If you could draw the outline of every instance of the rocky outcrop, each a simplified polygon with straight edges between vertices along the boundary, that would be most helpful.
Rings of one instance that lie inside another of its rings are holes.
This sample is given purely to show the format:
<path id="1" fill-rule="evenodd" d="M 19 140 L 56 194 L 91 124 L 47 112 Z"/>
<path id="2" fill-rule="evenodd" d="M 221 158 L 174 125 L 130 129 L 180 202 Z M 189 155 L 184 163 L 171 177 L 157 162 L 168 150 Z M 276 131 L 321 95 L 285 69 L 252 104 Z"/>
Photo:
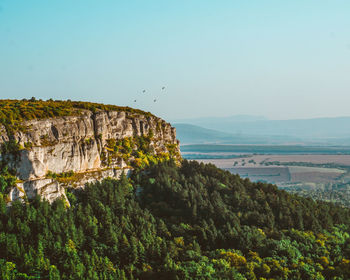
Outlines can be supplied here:
<path id="1" fill-rule="evenodd" d="M 101 111 L 93 112 L 84 109 L 79 115 L 27 121 L 22 124 L 22 129 L 18 130 L 11 135 L 15 141 L 19 143 L 22 148 L 18 151 L 17 157 L 9 155 L 9 164 L 17 170 L 18 185 L 10 191 L 9 196 L 10 201 L 26 196 L 30 199 L 38 193 L 51 202 L 59 197 L 65 197 L 64 188 L 68 186 L 83 187 L 85 183 L 102 179 L 107 177 L 118 178 L 123 171 L 128 172 L 132 169 L 133 156 L 127 159 L 121 155 L 114 157 L 112 161 L 107 162 L 106 157 L 112 150 L 107 146 L 111 139 L 117 140 L 127 138 L 148 137 L 150 152 L 155 156 L 172 153 L 174 157 L 179 157 L 179 151 L 175 128 L 163 120 L 156 117 L 142 114 L 122 111 Z M 10 136 L 6 132 L 5 128 L 0 126 L 0 145 L 10 140 Z M 74 180 L 59 180 L 60 175 L 68 172 L 74 173 Z M 56 175 L 50 177 L 48 173 Z M 135 145 L 132 149 L 138 149 Z"/>

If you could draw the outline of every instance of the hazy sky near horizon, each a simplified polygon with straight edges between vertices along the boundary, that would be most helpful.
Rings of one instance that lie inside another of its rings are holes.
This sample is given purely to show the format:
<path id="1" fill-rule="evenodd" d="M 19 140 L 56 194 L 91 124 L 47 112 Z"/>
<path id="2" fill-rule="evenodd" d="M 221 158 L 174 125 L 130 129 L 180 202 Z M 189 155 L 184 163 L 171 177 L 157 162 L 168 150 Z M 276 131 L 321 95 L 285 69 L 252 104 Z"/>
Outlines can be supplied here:
<path id="1" fill-rule="evenodd" d="M 0 0 L 0 98 L 17 99 L 35 97 L 45 99 L 63 99 L 82 100 L 136 107 L 156 114 L 166 119 L 176 119 L 207 116 L 224 116 L 240 114 L 262 115 L 272 119 L 281 119 L 344 116 L 350 116 L 350 0 L 243 1 L 223 0 L 218 1 L 180 0 L 173 1 L 137 0 L 114 1 L 78 0 Z M 167 88 L 162 92 L 162 85 Z"/>

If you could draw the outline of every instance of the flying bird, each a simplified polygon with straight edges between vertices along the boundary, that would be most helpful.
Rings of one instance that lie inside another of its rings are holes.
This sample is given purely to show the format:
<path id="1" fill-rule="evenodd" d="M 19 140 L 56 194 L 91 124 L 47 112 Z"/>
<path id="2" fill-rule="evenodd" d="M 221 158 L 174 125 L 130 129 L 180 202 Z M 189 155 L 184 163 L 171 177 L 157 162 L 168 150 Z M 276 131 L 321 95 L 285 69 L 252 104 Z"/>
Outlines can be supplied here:
<path id="1" fill-rule="evenodd" d="M 163 86 L 162 89 L 163 91 L 165 88 L 165 86 Z"/>
<path id="2" fill-rule="evenodd" d="M 136 100 L 135 98 L 134 102 L 138 101 Z"/>
<path id="3" fill-rule="evenodd" d="M 147 91 L 145 89 L 141 92 L 145 93 Z"/>
<path id="4" fill-rule="evenodd" d="M 158 99 L 154 99 L 154 102 L 158 101 L 156 100 Z"/>

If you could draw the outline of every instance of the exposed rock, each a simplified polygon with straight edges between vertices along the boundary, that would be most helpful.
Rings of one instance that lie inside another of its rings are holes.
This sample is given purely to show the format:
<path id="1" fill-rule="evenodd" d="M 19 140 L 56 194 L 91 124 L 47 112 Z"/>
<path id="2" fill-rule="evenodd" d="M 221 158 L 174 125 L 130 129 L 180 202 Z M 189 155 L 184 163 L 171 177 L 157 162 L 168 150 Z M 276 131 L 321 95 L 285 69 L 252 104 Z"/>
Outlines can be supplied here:
<path id="1" fill-rule="evenodd" d="M 176 137 L 176 130 L 168 123 L 158 118 L 130 112 L 100 111 L 93 113 L 89 111 L 83 111 L 79 116 L 58 117 L 39 120 L 33 120 L 23 123 L 24 129 L 19 130 L 14 133 L 14 138 L 24 149 L 19 152 L 19 160 L 10 164 L 16 168 L 18 178 L 23 183 L 18 183 L 16 188 L 12 189 L 9 194 L 9 201 L 25 197 L 31 198 L 38 194 L 51 202 L 59 197 L 65 197 L 64 188 L 68 185 L 76 187 L 83 187 L 85 183 L 96 181 L 107 177 L 118 178 L 124 169 L 129 173 L 131 168 L 121 157 L 106 164 L 101 157 L 102 153 L 108 154 L 107 141 L 111 139 L 122 139 L 126 137 L 145 136 L 153 135 L 150 147 L 154 154 L 169 153 L 168 145 L 175 145 L 176 153 L 180 154 Z M 79 182 L 65 184 L 52 178 L 47 177 L 48 172 L 59 174 L 71 171 L 79 175 Z M 10 140 L 4 127 L 0 125 L 0 144 Z"/>

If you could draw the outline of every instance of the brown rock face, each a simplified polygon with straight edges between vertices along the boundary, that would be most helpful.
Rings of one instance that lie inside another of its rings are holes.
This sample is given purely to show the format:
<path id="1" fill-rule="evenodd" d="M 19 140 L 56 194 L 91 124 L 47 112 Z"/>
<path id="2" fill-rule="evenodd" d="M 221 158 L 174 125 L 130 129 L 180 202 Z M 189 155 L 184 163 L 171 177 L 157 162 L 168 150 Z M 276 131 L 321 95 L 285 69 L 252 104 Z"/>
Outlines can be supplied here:
<path id="1" fill-rule="evenodd" d="M 179 154 L 178 141 L 176 137 L 176 130 L 163 120 L 152 116 L 147 116 L 130 112 L 100 111 L 93 113 L 89 111 L 84 111 L 78 116 L 70 116 L 28 121 L 23 124 L 25 128 L 15 133 L 14 138 L 24 149 L 20 151 L 19 159 L 9 164 L 17 169 L 17 176 L 20 181 L 10 192 L 9 197 L 10 201 L 26 196 L 30 198 L 36 194 L 40 194 L 51 202 L 59 197 L 65 196 L 64 185 L 56 180 L 47 176 L 48 172 L 59 174 L 72 171 L 79 174 L 79 181 L 75 183 L 75 187 L 83 187 L 85 183 L 99 180 L 105 177 L 111 177 L 118 178 L 124 169 L 127 173 L 131 168 L 123 159 L 112 161 L 107 165 L 100 156 L 104 153 L 108 153 L 107 141 L 111 139 L 119 140 L 127 137 L 146 136 L 152 135 L 151 147 L 154 154 L 169 153 L 168 147 L 172 145 Z M 0 145 L 10 139 L 4 128 L 0 126 Z"/>

